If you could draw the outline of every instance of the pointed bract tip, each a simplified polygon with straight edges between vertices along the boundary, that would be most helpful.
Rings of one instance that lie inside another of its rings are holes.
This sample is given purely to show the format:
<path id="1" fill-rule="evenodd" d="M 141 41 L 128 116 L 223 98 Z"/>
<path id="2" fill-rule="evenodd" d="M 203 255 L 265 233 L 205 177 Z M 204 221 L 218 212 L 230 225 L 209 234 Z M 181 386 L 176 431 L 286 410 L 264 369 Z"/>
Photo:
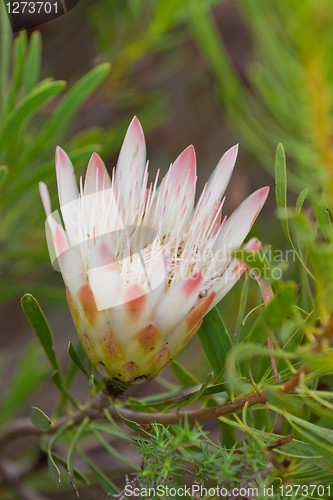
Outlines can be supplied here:
<path id="1" fill-rule="evenodd" d="M 101 159 L 100 155 L 96 152 L 93 152 L 91 156 L 91 159 L 100 160 L 101 160 Z"/>
<path id="2" fill-rule="evenodd" d="M 68 164 L 68 162 L 70 163 L 69 157 L 68 156 L 66 152 L 59 146 L 57 146 L 56 149 L 55 157 L 56 169 L 61 168 L 66 168 Z"/>
<path id="3" fill-rule="evenodd" d="M 88 165 L 87 169 L 87 173 L 88 175 L 88 171 L 97 169 L 101 171 L 104 175 L 105 171 L 105 167 L 104 163 L 102 159 L 98 153 L 94 152 L 91 156 Z"/>
<path id="4" fill-rule="evenodd" d="M 185 155 L 192 156 L 196 161 L 196 154 L 194 146 L 192 144 L 190 145 L 184 150 L 182 154 L 187 154 Z"/>
<path id="5" fill-rule="evenodd" d="M 261 195 L 263 199 L 263 202 L 264 204 L 268 196 L 270 189 L 270 187 L 268 186 L 266 186 L 262 188 L 257 191 L 257 193 Z"/>
<path id="6" fill-rule="evenodd" d="M 39 182 L 39 191 L 45 212 L 47 217 L 50 215 L 51 211 L 51 205 L 50 198 L 47 186 L 46 185 L 44 182 Z"/>
<path id="7" fill-rule="evenodd" d="M 128 132 L 131 131 L 132 131 L 141 136 L 144 138 L 144 134 L 142 126 L 137 116 L 134 116 L 128 128 Z"/>
<path id="8" fill-rule="evenodd" d="M 193 145 L 190 145 L 179 155 L 175 161 L 171 166 L 175 167 L 183 169 L 183 168 L 188 169 L 190 169 L 195 175 L 196 169 L 196 154 Z"/>
<path id="9" fill-rule="evenodd" d="M 223 159 L 224 161 L 227 159 L 231 160 L 230 165 L 233 168 L 237 158 L 238 154 L 239 145 L 237 144 L 227 150 L 222 157 L 221 160 Z"/>

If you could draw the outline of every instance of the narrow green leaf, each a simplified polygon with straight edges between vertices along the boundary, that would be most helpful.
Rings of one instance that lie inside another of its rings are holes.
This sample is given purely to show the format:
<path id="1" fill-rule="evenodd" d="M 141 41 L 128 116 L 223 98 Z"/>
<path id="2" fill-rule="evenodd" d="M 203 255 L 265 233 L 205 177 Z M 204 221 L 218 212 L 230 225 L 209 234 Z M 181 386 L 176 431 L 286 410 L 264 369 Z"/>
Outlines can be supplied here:
<path id="1" fill-rule="evenodd" d="M 68 369 L 65 377 L 64 384 L 65 388 L 68 389 L 70 388 L 74 380 L 79 369 L 78 365 L 72 359 L 72 361 Z M 78 341 L 77 344 L 75 351 L 76 355 L 82 364 L 86 357 L 84 350 L 80 341 Z"/>
<path id="2" fill-rule="evenodd" d="M 48 458 L 48 466 L 51 473 L 52 477 L 56 482 L 60 483 L 61 481 L 61 475 L 60 471 L 53 458 L 49 453 Z"/>
<path id="3" fill-rule="evenodd" d="M 245 321 L 244 322 L 244 318 L 246 307 L 250 281 L 248 277 L 247 275 L 244 280 L 241 293 L 239 309 L 236 323 L 235 334 L 235 341 L 238 343 L 240 339 L 240 329 L 243 325 Z"/>
<path id="4" fill-rule="evenodd" d="M 281 448 L 276 448 L 274 453 L 278 453 L 282 455 L 296 458 L 316 460 L 322 456 L 316 453 L 312 446 L 296 439 L 293 439 L 291 442 L 285 445 Z M 278 440 L 283 436 L 260 431 L 252 427 L 252 432 L 256 433 L 260 437 L 262 437 L 265 441 L 265 445 L 269 445 L 270 443 Z M 247 430 L 233 419 L 229 417 L 219 417 L 219 419 L 228 425 L 234 428 L 242 431 Z"/>
<path id="5" fill-rule="evenodd" d="M 83 459 L 87 464 L 91 470 L 95 475 L 100 485 L 105 492 L 106 494 L 110 493 L 115 495 L 119 493 L 118 489 L 112 481 L 93 463 L 83 451 L 79 450 L 78 450 L 80 454 Z"/>
<path id="6" fill-rule="evenodd" d="M 30 38 L 29 49 L 25 67 L 25 71 L 23 85 L 25 96 L 34 88 L 37 83 L 39 79 L 40 69 L 41 63 L 42 41 L 41 35 L 39 31 L 34 31 Z"/>
<path id="7" fill-rule="evenodd" d="M 9 74 L 10 60 L 10 49 L 12 37 L 12 33 L 7 14 L 4 2 L 1 2 L 0 10 L 1 12 L 0 18 L 1 22 L 1 58 L 0 62 L 1 66 L 1 103 L 3 107 L 6 98 L 8 87 Z"/>
<path id="8" fill-rule="evenodd" d="M 89 484 L 89 480 L 88 479 L 85 475 L 75 468 L 73 468 L 74 476 L 74 478 L 80 481 L 84 484 Z M 52 452 L 52 456 L 55 462 L 61 465 L 66 469 L 67 469 L 67 464 L 65 460 L 56 453 L 54 452 Z"/>
<path id="9" fill-rule="evenodd" d="M 90 379 L 90 375 L 85 368 L 81 360 L 77 354 L 71 342 L 69 341 L 67 352 L 72 360 L 77 366 L 84 374 L 88 379 Z"/>
<path id="10" fill-rule="evenodd" d="M 6 166 L 1 165 L 0 168 L 0 185 L 3 182 L 8 174 L 8 167 Z"/>
<path id="11" fill-rule="evenodd" d="M 142 433 L 148 436 L 150 436 L 150 434 L 146 431 L 139 425 L 134 421 L 130 420 L 123 416 L 115 405 L 111 399 L 111 404 L 114 410 L 123 422 L 125 422 L 127 426 L 131 428 L 133 430 L 139 433 Z"/>
<path id="12" fill-rule="evenodd" d="M 208 360 L 216 375 L 219 375 L 224 368 L 227 356 L 232 347 L 232 345 L 229 334 L 219 313 L 216 307 L 215 307 L 206 315 L 198 332 L 198 336 Z"/>
<path id="13" fill-rule="evenodd" d="M 91 429 L 95 429 L 99 431 L 100 432 L 116 437 L 119 439 L 121 436 L 121 439 L 129 442 L 133 442 L 133 439 L 123 430 L 117 426 L 113 425 L 113 423 L 112 422 L 111 426 L 109 422 L 105 422 L 93 421 L 90 426 Z"/>
<path id="14" fill-rule="evenodd" d="M 173 373 L 184 387 L 189 387 L 196 386 L 201 384 L 199 380 L 185 368 L 182 364 L 175 360 L 173 360 L 170 366 Z"/>
<path id="15" fill-rule="evenodd" d="M 11 136 L 16 132 L 17 128 L 23 121 L 28 119 L 31 115 L 35 114 L 37 110 L 44 106 L 47 102 L 60 92 L 64 87 L 66 83 L 62 81 L 52 82 L 47 81 L 46 83 L 42 82 L 32 90 L 8 116 L 4 123 L 1 138 L 1 144 L 3 144 L 10 139 Z"/>
<path id="16" fill-rule="evenodd" d="M 313 275 L 304 262 L 298 251 L 296 249 L 292 241 L 289 229 L 288 219 L 287 200 L 287 181 L 286 160 L 283 146 L 280 142 L 277 147 L 275 159 L 275 186 L 276 200 L 278 212 L 283 230 L 298 259 L 308 274 L 314 279 L 315 279 Z"/>
<path id="17" fill-rule="evenodd" d="M 31 407 L 31 421 L 35 427 L 36 427 L 42 430 L 46 430 L 50 428 L 51 424 L 51 420 L 42 410 L 37 407 Z"/>
<path id="18" fill-rule="evenodd" d="M 259 309 L 263 307 L 264 307 L 264 303 L 260 303 L 262 304 L 259 304 L 250 310 L 243 319 L 241 325 L 244 326 L 251 315 Z"/>
<path id="19" fill-rule="evenodd" d="M 110 70 L 110 65 L 106 63 L 93 69 L 78 81 L 67 93 L 55 111 L 42 132 L 24 156 L 22 163 L 26 162 L 43 151 L 47 145 L 59 132 L 63 130 L 73 117 L 81 104 L 97 87 L 106 77 Z"/>
<path id="20" fill-rule="evenodd" d="M 200 389 L 191 395 L 190 399 L 184 402 L 184 405 L 192 404 L 196 401 L 203 397 L 207 388 L 209 387 L 212 382 L 214 378 L 214 376 L 213 372 L 210 372 L 207 376 L 206 381 L 202 385 Z"/>
<path id="21" fill-rule="evenodd" d="M 52 450 L 53 446 L 68 429 L 73 425 L 73 421 L 67 421 L 66 423 L 59 428 L 51 438 L 48 443 L 46 451 L 48 456 L 48 462 L 49 468 L 53 478 L 54 478 L 59 484 L 61 480 L 61 476 L 60 471 L 53 458 L 53 454 Z"/>
<path id="22" fill-rule="evenodd" d="M 293 428 L 303 437 L 303 439 L 313 446 L 317 450 L 332 463 L 333 452 L 333 448 L 325 443 L 322 439 L 318 439 L 311 433 L 306 432 L 301 426 L 296 424 L 293 420 L 288 419 Z"/>
<path id="23" fill-rule="evenodd" d="M 301 210 L 303 206 L 305 200 L 309 192 L 308 188 L 304 188 L 299 195 L 297 199 L 296 206 L 296 211 L 301 214 Z"/>
<path id="24" fill-rule="evenodd" d="M 13 67 L 14 65 L 12 79 L 10 85 L 10 89 L 8 99 L 5 101 L 3 109 L 3 117 L 13 108 L 22 82 L 24 67 L 26 53 L 27 43 L 27 36 L 25 32 L 21 31 L 19 35 L 15 40 L 14 44 Z"/>
<path id="25" fill-rule="evenodd" d="M 328 244 L 332 243 L 333 239 L 333 229 L 332 222 L 331 220 L 329 211 L 327 207 L 323 202 L 319 202 L 316 207 L 316 212 L 317 220 L 321 229 L 322 232 Z"/>
<path id="26" fill-rule="evenodd" d="M 105 440 L 103 436 L 95 429 L 97 428 L 92 427 L 92 430 L 98 440 L 102 445 L 109 453 L 120 461 L 137 471 L 140 470 L 138 466 L 134 463 L 128 460 Z"/>
<path id="27" fill-rule="evenodd" d="M 74 457 L 76 449 L 78 442 L 87 426 L 89 423 L 89 419 L 87 416 L 81 423 L 79 427 L 77 429 L 70 446 L 67 458 L 67 470 L 69 478 L 74 489 L 76 493 L 77 497 L 79 497 L 79 493 L 74 482 L 74 472 L 73 465 Z"/>
<path id="28" fill-rule="evenodd" d="M 47 321 L 36 299 L 30 294 L 26 294 L 22 297 L 21 302 L 22 308 L 39 340 L 40 343 L 53 369 L 61 373 L 60 365 L 55 352 L 53 349 L 53 339 L 51 331 Z"/>
<path id="29" fill-rule="evenodd" d="M 275 190 L 277 206 L 280 210 L 282 214 L 281 220 L 281 224 L 284 231 L 288 239 L 290 238 L 287 215 L 287 184 L 286 161 L 285 154 L 283 146 L 280 142 L 277 147 L 275 159 Z"/>
<path id="30" fill-rule="evenodd" d="M 55 384 L 61 392 L 65 398 L 66 399 L 72 403 L 76 408 L 80 410 L 81 406 L 69 392 L 65 386 L 64 387 L 63 379 L 60 375 L 58 371 L 56 370 L 52 375 L 52 379 Z"/>

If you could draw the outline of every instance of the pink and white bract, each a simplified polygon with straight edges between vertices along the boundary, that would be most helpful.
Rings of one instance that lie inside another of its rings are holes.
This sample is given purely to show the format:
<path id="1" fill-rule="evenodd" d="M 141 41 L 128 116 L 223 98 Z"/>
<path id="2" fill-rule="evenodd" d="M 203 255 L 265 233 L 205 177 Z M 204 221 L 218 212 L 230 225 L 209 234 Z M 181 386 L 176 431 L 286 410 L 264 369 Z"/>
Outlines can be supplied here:
<path id="1" fill-rule="evenodd" d="M 229 218 L 222 218 L 223 195 L 232 173 L 236 159 L 238 147 L 234 146 L 225 153 L 216 167 L 195 206 L 196 162 L 194 148 L 190 145 L 171 166 L 158 186 L 159 171 L 153 183 L 148 181 L 148 167 L 144 135 L 138 119 L 134 118 L 129 127 L 119 155 L 117 167 L 110 178 L 103 162 L 95 152 L 90 159 L 84 182 L 80 178 L 80 190 L 77 185 L 72 164 L 64 151 L 58 147 L 56 153 L 56 168 L 60 206 L 65 229 L 56 213 L 51 214 L 51 203 L 46 185 L 40 182 L 40 192 L 47 217 L 49 251 L 57 262 L 66 284 L 69 307 L 87 357 L 96 369 L 116 386 L 123 388 L 135 382 L 155 377 L 196 333 L 206 313 L 223 298 L 244 272 L 246 266 L 232 257 L 233 251 L 241 246 L 267 197 L 269 188 L 265 187 L 250 195 Z M 261 243 L 253 239 L 245 246 L 247 250 L 258 251 Z M 142 235 L 142 229 L 151 231 L 149 237 Z"/>

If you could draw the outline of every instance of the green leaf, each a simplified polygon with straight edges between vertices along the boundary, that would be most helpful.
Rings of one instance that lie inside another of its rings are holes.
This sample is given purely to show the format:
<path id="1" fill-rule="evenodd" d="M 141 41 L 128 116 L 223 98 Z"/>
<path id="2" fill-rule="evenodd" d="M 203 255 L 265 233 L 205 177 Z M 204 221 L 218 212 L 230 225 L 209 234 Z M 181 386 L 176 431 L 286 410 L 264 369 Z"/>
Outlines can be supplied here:
<path id="1" fill-rule="evenodd" d="M 67 352 L 72 360 L 75 364 L 84 374 L 88 379 L 90 379 L 90 375 L 85 368 L 79 357 L 76 352 L 71 342 L 69 341 Z"/>
<path id="2" fill-rule="evenodd" d="M 55 111 L 42 132 L 34 142 L 31 147 L 24 156 L 22 163 L 29 161 L 33 157 L 41 153 L 45 148 L 51 139 L 52 139 L 61 131 L 63 131 L 66 126 L 75 114 L 77 110 L 82 103 L 97 87 L 106 77 L 110 70 L 110 65 L 105 63 L 92 70 L 80 79 L 67 93 Z"/>
<path id="3" fill-rule="evenodd" d="M 71 443 L 68 454 L 67 459 L 67 470 L 69 478 L 74 489 L 76 493 L 77 497 L 79 497 L 79 495 L 78 491 L 74 482 L 74 474 L 73 465 L 74 457 L 76 449 L 78 442 L 87 426 L 89 423 L 89 419 L 87 416 L 81 423 L 79 427 L 77 429 Z"/>
<path id="4" fill-rule="evenodd" d="M 214 378 L 214 376 L 213 372 L 209 372 L 207 376 L 206 381 L 204 382 L 199 390 L 191 394 L 191 395 L 190 399 L 184 402 L 184 406 L 188 404 L 191 404 L 203 397 L 207 388 L 209 387 L 212 382 Z"/>
<path id="5" fill-rule="evenodd" d="M 281 211 L 282 215 L 281 220 L 281 224 L 284 231 L 289 241 L 290 238 L 287 214 L 287 184 L 286 161 L 285 154 L 283 146 L 280 142 L 277 147 L 275 159 L 275 190 L 277 206 Z"/>
<path id="6" fill-rule="evenodd" d="M 22 82 L 24 67 L 27 45 L 27 36 L 25 32 L 21 31 L 19 35 L 15 40 L 14 44 L 13 67 L 13 74 L 10 85 L 9 90 L 9 94 L 8 99 L 5 101 L 2 112 L 4 117 L 13 107 L 16 99 Z"/>
<path id="7" fill-rule="evenodd" d="M 31 421 L 35 427 L 42 430 L 46 430 L 50 428 L 51 424 L 51 420 L 42 410 L 37 407 L 31 407 Z"/>
<path id="8" fill-rule="evenodd" d="M 67 390 L 68 389 L 70 388 L 74 380 L 79 369 L 79 367 L 76 362 L 72 361 L 67 371 L 64 382 L 64 386 Z M 81 363 L 81 365 L 86 358 L 86 356 L 84 350 L 80 341 L 78 341 L 77 344 L 75 352 L 76 356 Z"/>
<path id="9" fill-rule="evenodd" d="M 65 386 L 64 383 L 63 379 L 60 375 L 58 371 L 55 371 L 52 375 L 52 379 L 55 384 L 61 392 L 65 398 L 66 399 L 72 403 L 77 409 L 81 410 L 81 406 L 69 392 Z"/>
<path id="10" fill-rule="evenodd" d="M 184 387 L 189 387 L 196 386 L 201 384 L 199 380 L 185 368 L 182 364 L 175 360 L 173 360 L 170 366 L 173 373 Z"/>
<path id="11" fill-rule="evenodd" d="M 301 214 L 301 210 L 303 206 L 305 200 L 309 192 L 308 188 L 304 188 L 299 195 L 297 199 L 296 206 L 296 211 Z"/>
<path id="12" fill-rule="evenodd" d="M 129 427 L 133 430 L 139 433 L 142 433 L 148 436 L 150 436 L 150 434 L 146 431 L 139 425 L 134 421 L 128 419 L 121 414 L 118 409 L 115 405 L 111 399 L 111 404 L 114 410 L 123 422 Z"/>
<path id="13" fill-rule="evenodd" d="M 0 59 L 1 69 L 0 75 L 1 81 L 1 103 L 3 107 L 7 95 L 9 74 L 10 62 L 10 50 L 12 35 L 12 33 L 7 14 L 5 5 L 2 1 L 0 8 L 1 13 L 0 17 L 1 25 L 1 61 Z"/>
<path id="14" fill-rule="evenodd" d="M 245 322 L 244 316 L 245 314 L 246 307 L 250 281 L 248 277 L 246 276 L 244 281 L 243 284 L 241 293 L 239 309 L 236 323 L 235 334 L 235 341 L 238 343 L 240 339 L 240 331 L 241 327 Z"/>
<path id="15" fill-rule="evenodd" d="M 59 428 L 51 438 L 48 443 L 46 451 L 48 456 L 48 463 L 50 471 L 54 479 L 55 479 L 59 484 L 61 480 L 61 476 L 60 471 L 53 458 L 53 454 L 52 450 L 53 446 L 68 429 L 73 425 L 73 421 L 67 421 Z"/>
<path id="16" fill-rule="evenodd" d="M 198 332 L 198 336 L 210 364 L 216 375 L 219 375 L 224 368 L 227 356 L 232 347 L 232 345 L 229 334 L 219 313 L 216 307 L 215 307 L 206 315 Z"/>
<path id="17" fill-rule="evenodd" d="M 124 463 L 129 466 L 129 467 L 138 471 L 140 470 L 138 466 L 134 463 L 128 460 L 105 440 L 103 436 L 95 429 L 97 428 L 92 427 L 92 430 L 98 440 L 105 449 L 113 456 L 120 461 Z"/>
<path id="18" fill-rule="evenodd" d="M 306 459 L 317 460 L 322 457 L 316 453 L 312 446 L 296 439 L 294 439 L 289 443 L 280 448 L 277 448 L 273 451 L 282 455 L 297 458 Z M 284 436 L 271 433 L 263 432 L 252 427 L 251 432 L 256 433 L 257 435 L 265 440 L 265 445 L 268 445 L 275 441 L 279 439 Z M 228 425 L 234 428 L 242 431 L 246 431 L 246 429 L 236 421 L 228 417 L 222 417 L 224 416 L 218 418 Z"/>
<path id="19" fill-rule="evenodd" d="M 73 468 L 74 478 L 80 481 L 84 484 L 89 484 L 89 480 L 88 479 L 85 475 L 75 468 Z M 54 452 L 52 452 L 53 461 L 61 465 L 65 468 L 67 469 L 67 464 L 65 460 L 56 453 Z"/>
<path id="20" fill-rule="evenodd" d="M 39 78 L 41 61 L 42 41 L 41 35 L 39 31 L 34 31 L 30 38 L 30 41 L 28 54 L 26 62 L 24 79 L 23 84 L 24 92 L 26 96 L 34 87 L 37 83 Z"/>
<path id="21" fill-rule="evenodd" d="M 8 174 L 8 168 L 9 167 L 1 165 L 3 166 L 0 166 L 0 185 L 3 182 Z"/>
<path id="22" fill-rule="evenodd" d="M 313 275 L 304 262 L 298 251 L 296 249 L 292 241 L 289 229 L 288 219 L 287 202 L 287 181 L 286 160 L 283 146 L 280 142 L 277 147 L 275 159 L 275 186 L 276 200 L 278 212 L 283 230 L 298 259 L 308 274 L 314 279 L 315 279 Z"/>
<path id="23" fill-rule="evenodd" d="M 331 220 L 329 211 L 327 207 L 323 202 L 319 202 L 316 207 L 316 214 L 319 225 L 324 236 L 328 244 L 332 243 L 333 239 L 333 229 L 332 222 Z"/>
<path id="24" fill-rule="evenodd" d="M 53 349 L 53 339 L 51 331 L 44 314 L 41 309 L 36 299 L 30 294 L 26 294 L 22 297 L 21 302 L 22 308 L 39 340 L 40 343 L 53 369 L 61 373 L 60 365 L 55 352 Z"/>
<path id="25" fill-rule="evenodd" d="M 333 452 L 333 448 L 329 446 L 321 439 L 317 439 L 312 432 L 310 433 L 306 432 L 302 427 L 296 424 L 293 420 L 289 419 L 286 413 L 284 414 L 287 418 L 292 426 L 303 438 L 306 441 L 310 444 L 323 455 L 327 459 L 332 462 Z"/>
<path id="26" fill-rule="evenodd" d="M 102 488 L 107 494 L 110 493 L 115 495 L 119 493 L 119 490 L 111 480 L 94 464 L 82 450 L 78 450 L 80 454 L 83 459 L 87 464 L 91 470 L 95 475 L 99 483 Z"/>
<path id="27" fill-rule="evenodd" d="M 10 139 L 10 138 L 16 131 L 18 127 L 22 122 L 22 121 L 27 119 L 43 106 L 63 89 L 66 83 L 62 81 L 54 82 L 48 82 L 42 82 L 32 90 L 8 116 L 3 125 L 3 128 L 1 136 L 1 144 L 3 144 Z"/>

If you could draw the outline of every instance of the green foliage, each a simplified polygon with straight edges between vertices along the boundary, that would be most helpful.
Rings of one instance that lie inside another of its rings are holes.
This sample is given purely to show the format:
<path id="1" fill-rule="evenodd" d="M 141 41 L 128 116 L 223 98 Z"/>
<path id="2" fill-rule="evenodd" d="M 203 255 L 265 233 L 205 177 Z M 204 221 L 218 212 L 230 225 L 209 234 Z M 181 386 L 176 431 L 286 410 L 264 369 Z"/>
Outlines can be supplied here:
<path id="1" fill-rule="evenodd" d="M 32 407 L 31 410 L 31 420 L 33 424 L 34 425 L 38 428 L 42 430 L 46 430 L 50 428 L 51 424 L 51 419 L 40 409 L 36 407 Z"/>
<path id="2" fill-rule="evenodd" d="M 0 199 L 0 268 L 2 282 L 0 302 L 22 294 L 30 283 L 32 270 L 46 269 L 48 259 L 43 232 L 43 215 L 38 198 L 37 181 L 46 181 L 54 178 L 54 153 L 56 145 L 60 143 L 67 148 L 72 159 L 82 165 L 86 163 L 93 152 L 100 149 L 99 145 L 89 139 L 89 133 L 84 140 L 82 132 L 80 145 L 70 147 L 70 142 L 75 144 L 75 136 L 68 142 L 68 137 L 76 114 L 81 105 L 96 89 L 106 77 L 110 68 L 108 64 L 103 64 L 93 69 L 80 79 L 73 87 L 66 91 L 66 81 L 55 81 L 51 78 L 40 79 L 42 43 L 39 32 L 33 33 L 28 41 L 26 33 L 22 32 L 13 41 L 7 15 L 4 12 L 4 7 L 1 3 L 1 85 L 0 114 L 1 118 L 0 137 L 0 164 L 5 165 L 0 167 L 1 194 Z M 64 294 L 45 280 L 28 288 L 33 291 L 52 300 L 64 301 Z M 12 65 L 8 63 L 12 52 Z"/>
<path id="3" fill-rule="evenodd" d="M 20 355 L 20 356 L 12 368 L 9 364 L 10 360 L 4 360 L 4 365 L 6 372 L 11 374 L 7 381 L 7 385 L 0 398 L 0 425 L 3 426 L 20 411 L 32 394 L 42 385 L 49 375 L 49 371 L 41 359 L 41 350 L 39 345 L 35 343 L 31 343 Z"/>
<path id="4" fill-rule="evenodd" d="M 189 24 L 195 39 L 216 81 L 221 104 L 231 126 L 244 145 L 259 158 L 261 165 L 272 174 L 272 151 L 278 142 L 283 142 L 290 160 L 289 184 L 297 192 L 305 187 L 311 187 L 310 195 L 313 200 L 323 195 L 332 209 L 332 121 L 331 116 L 333 95 L 331 82 L 333 66 L 330 54 L 332 41 L 330 0 L 323 0 L 320 4 L 312 0 L 282 2 L 278 0 L 237 0 L 238 13 L 242 16 L 244 29 L 250 34 L 253 52 L 245 69 L 247 85 L 243 83 L 244 75 L 238 74 L 231 60 L 229 49 L 218 31 L 212 12 L 200 9 L 201 0 L 192 0 L 188 2 L 189 12 Z"/>
<path id="5" fill-rule="evenodd" d="M 55 352 L 53 348 L 53 339 L 51 331 L 46 319 L 38 303 L 34 297 L 30 294 L 27 294 L 22 297 L 21 302 L 22 308 L 26 315 L 50 363 L 54 371 L 55 370 L 60 371 L 60 366 Z"/>
<path id="6" fill-rule="evenodd" d="M 227 355 L 232 346 L 229 334 L 217 309 L 215 308 L 207 314 L 203 323 L 199 330 L 198 335 L 208 359 L 216 375 L 219 375 L 224 368 Z"/>

